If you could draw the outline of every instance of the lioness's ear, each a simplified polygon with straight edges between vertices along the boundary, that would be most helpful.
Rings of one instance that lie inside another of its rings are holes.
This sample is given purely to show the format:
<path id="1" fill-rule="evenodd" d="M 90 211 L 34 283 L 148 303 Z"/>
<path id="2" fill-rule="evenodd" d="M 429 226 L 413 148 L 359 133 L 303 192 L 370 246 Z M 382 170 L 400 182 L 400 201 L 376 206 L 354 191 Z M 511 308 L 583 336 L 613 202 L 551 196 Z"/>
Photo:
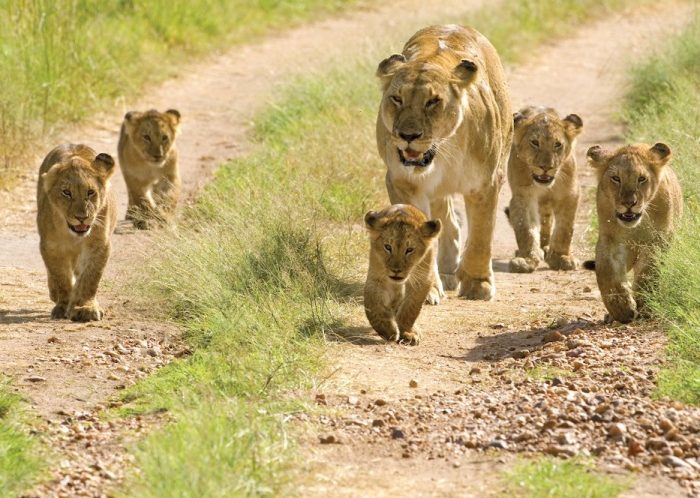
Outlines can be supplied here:
<path id="1" fill-rule="evenodd" d="M 671 152 L 670 147 L 663 143 L 657 143 L 649 149 L 650 153 L 660 167 L 666 165 L 670 161 L 672 153 Z"/>
<path id="2" fill-rule="evenodd" d="M 578 136 L 583 130 L 583 123 L 581 118 L 576 114 L 571 114 L 566 116 L 563 120 L 567 135 L 571 138 Z"/>
<path id="3" fill-rule="evenodd" d="M 472 61 L 467 59 L 462 59 L 460 63 L 457 66 L 454 71 L 457 78 L 463 82 L 461 83 L 465 86 L 471 83 L 476 79 L 478 68 L 476 64 Z"/>
<path id="4" fill-rule="evenodd" d="M 102 173 L 105 179 L 107 179 L 113 174 L 114 170 L 115 162 L 113 158 L 108 154 L 104 153 L 99 153 L 93 161 L 93 165 L 98 171 Z"/>
<path id="5" fill-rule="evenodd" d="M 420 229 L 422 237 L 429 238 L 433 238 L 439 235 L 441 228 L 441 222 L 438 218 L 434 220 L 430 220 L 422 224 Z"/>
<path id="6" fill-rule="evenodd" d="M 588 161 L 590 166 L 597 168 L 601 166 L 610 156 L 609 152 L 603 149 L 599 145 L 595 145 L 588 149 L 587 154 Z"/>
<path id="7" fill-rule="evenodd" d="M 169 109 L 164 113 L 167 115 L 171 122 L 173 126 L 177 128 L 181 121 L 181 115 L 179 111 L 175 109 Z"/>
<path id="8" fill-rule="evenodd" d="M 49 170 L 41 175 L 43 186 L 44 191 L 48 193 L 53 187 L 55 183 L 57 174 L 60 164 L 54 164 Z"/>
<path id="9" fill-rule="evenodd" d="M 401 54 L 394 54 L 380 62 L 375 75 L 380 78 L 382 85 L 382 89 L 385 91 L 388 87 L 393 76 L 400 66 L 406 63 L 406 58 Z"/>

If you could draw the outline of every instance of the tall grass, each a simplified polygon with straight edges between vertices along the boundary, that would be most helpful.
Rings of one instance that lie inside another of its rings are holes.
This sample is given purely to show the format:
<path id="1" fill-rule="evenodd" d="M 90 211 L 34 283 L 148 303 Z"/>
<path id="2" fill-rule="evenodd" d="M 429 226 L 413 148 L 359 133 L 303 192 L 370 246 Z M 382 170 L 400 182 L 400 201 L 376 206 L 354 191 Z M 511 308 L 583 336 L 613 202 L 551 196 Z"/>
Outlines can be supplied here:
<path id="1" fill-rule="evenodd" d="M 29 434 L 21 419 L 22 415 L 19 397 L 11 392 L 7 379 L 0 378 L 0 490 L 2 490 L 2 496 L 10 497 L 19 496 L 27 489 L 35 479 L 43 466 L 39 457 L 36 441 Z"/>
<path id="2" fill-rule="evenodd" d="M 17 162 L 39 137 L 68 122 L 80 120 L 119 101 L 133 97 L 147 84 L 166 79 L 176 73 L 186 56 L 204 53 L 216 47 L 244 42 L 275 29 L 285 29 L 302 20 L 336 11 L 356 0 L 151 0 L 147 2 L 128 0 L 14 0 L 0 2 L 0 53 L 2 57 L 0 72 L 0 186 L 9 184 L 18 166 Z"/>
<path id="3" fill-rule="evenodd" d="M 659 379 L 659 394 L 692 403 L 700 404 L 700 264 L 700 140 L 698 133 L 700 125 L 700 14 L 696 13 L 690 25 L 659 54 L 634 70 L 634 83 L 626 102 L 625 117 L 629 127 L 628 137 L 632 141 L 654 142 L 662 141 L 670 145 L 674 155 L 672 166 L 678 175 L 683 187 L 685 202 L 684 219 L 668 252 L 660 255 L 658 260 L 659 284 L 650 297 L 650 305 L 655 315 L 664 320 L 669 328 L 670 341 L 668 362 Z"/>

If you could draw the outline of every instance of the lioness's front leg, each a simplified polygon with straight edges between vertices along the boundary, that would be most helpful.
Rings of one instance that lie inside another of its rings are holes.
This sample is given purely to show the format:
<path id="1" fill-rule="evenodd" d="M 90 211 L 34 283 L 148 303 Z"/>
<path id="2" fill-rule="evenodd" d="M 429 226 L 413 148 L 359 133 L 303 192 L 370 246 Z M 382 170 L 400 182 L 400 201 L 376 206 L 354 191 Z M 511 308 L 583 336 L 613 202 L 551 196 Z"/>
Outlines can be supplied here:
<path id="1" fill-rule="evenodd" d="M 491 300 L 495 295 L 495 285 L 491 262 L 491 254 L 493 234 L 495 225 L 498 196 L 500 185 L 484 187 L 479 193 L 464 197 L 467 214 L 469 231 L 465 249 L 458 272 L 460 283 L 459 296 L 467 299 L 480 300 Z"/>
<path id="2" fill-rule="evenodd" d="M 54 252 L 43 244 L 41 244 L 40 250 L 47 269 L 50 298 L 55 305 L 51 313 L 51 319 L 62 319 L 67 318 L 72 287 L 72 267 L 70 258 L 58 252 Z"/>
<path id="3" fill-rule="evenodd" d="M 456 277 L 456 273 L 458 269 L 461 244 L 460 226 L 457 214 L 455 210 L 454 201 L 453 197 L 447 197 L 438 199 L 432 201 L 431 205 L 432 217 L 441 219 L 442 225 L 442 229 L 439 239 L 439 246 L 437 255 L 439 275 L 445 290 L 453 290 L 457 288 L 458 282 Z"/>
<path id="4" fill-rule="evenodd" d="M 71 320 L 83 322 L 101 320 L 103 316 L 103 313 L 99 306 L 95 296 L 105 267 L 110 253 L 110 247 L 108 243 L 107 245 L 100 247 L 94 247 L 93 252 L 86 250 L 83 254 L 78 262 L 78 266 L 80 271 L 76 278 L 76 282 L 72 290 L 68 313 Z M 87 254 L 91 254 L 88 260 Z"/>
<path id="5" fill-rule="evenodd" d="M 627 278 L 627 255 L 624 246 L 607 244 L 601 236 L 596 249 L 596 276 L 602 299 L 611 318 L 622 323 L 627 323 L 635 319 L 638 315 L 632 288 Z"/>
<path id="6" fill-rule="evenodd" d="M 535 197 L 528 198 L 525 196 L 514 193 L 509 205 L 509 220 L 513 228 L 518 248 L 515 258 L 511 259 L 509 266 L 510 271 L 516 273 L 530 273 L 536 270 L 539 263 L 543 256 L 543 252 L 539 246 L 539 207 Z"/>
<path id="7" fill-rule="evenodd" d="M 578 267 L 578 262 L 570 253 L 571 243 L 573 235 L 575 219 L 579 200 L 579 195 L 578 194 L 567 197 L 560 202 L 558 208 L 555 212 L 555 226 L 549 249 L 545 257 L 546 262 L 552 270 L 574 270 Z"/>

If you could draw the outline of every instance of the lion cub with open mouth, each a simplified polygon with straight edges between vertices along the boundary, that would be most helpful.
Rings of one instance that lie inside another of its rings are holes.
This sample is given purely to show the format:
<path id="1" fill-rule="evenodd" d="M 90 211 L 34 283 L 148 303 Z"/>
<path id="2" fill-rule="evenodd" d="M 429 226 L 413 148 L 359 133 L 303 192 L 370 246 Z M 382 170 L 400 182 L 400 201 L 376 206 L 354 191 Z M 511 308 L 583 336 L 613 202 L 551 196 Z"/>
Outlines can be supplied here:
<path id="1" fill-rule="evenodd" d="M 668 164 L 671 158 L 671 149 L 661 142 L 652 146 L 641 144 L 624 146 L 615 151 L 607 151 L 598 146 L 591 147 L 587 153 L 590 165 L 596 169 L 598 179 L 597 202 L 599 229 L 595 263 L 586 261 L 585 266 L 590 269 L 594 267 L 602 299 L 609 314 L 605 321 L 616 320 L 625 324 L 638 317 L 640 311 L 644 311 L 643 292 L 653 285 L 655 271 L 653 265 L 654 252 L 667 245 L 682 214 L 683 202 L 680 185 L 674 172 Z M 630 284 L 627 275 L 631 269 L 634 273 L 634 283 Z"/>
<path id="2" fill-rule="evenodd" d="M 370 253 L 369 268 L 364 293 L 364 303 L 366 315 L 374 330 L 386 340 L 417 345 L 420 340 L 420 334 L 414 324 L 433 284 L 434 274 L 432 267 L 434 242 L 441 230 L 441 220 L 428 220 L 421 211 L 411 205 L 395 204 L 379 212 L 370 211 L 366 214 L 364 220 L 370 235 Z"/>

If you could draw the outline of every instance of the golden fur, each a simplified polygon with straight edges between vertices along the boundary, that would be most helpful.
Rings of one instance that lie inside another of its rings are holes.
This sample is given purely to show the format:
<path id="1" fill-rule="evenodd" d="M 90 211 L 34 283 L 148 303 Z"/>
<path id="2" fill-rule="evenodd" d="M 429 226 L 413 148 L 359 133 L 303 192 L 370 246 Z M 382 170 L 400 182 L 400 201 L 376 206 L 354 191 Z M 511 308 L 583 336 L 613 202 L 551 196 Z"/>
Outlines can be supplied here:
<path id="1" fill-rule="evenodd" d="M 653 146 L 642 144 L 628 145 L 613 152 L 603 150 L 598 146 L 590 148 L 587 154 L 590 164 L 596 169 L 598 180 L 597 200 L 596 204 L 599 222 L 599 236 L 596 248 L 595 270 L 601 296 L 609 314 L 608 319 L 626 323 L 636 318 L 644 309 L 643 296 L 639 292 L 650 288 L 654 278 L 653 253 L 667 244 L 682 214 L 683 204 L 681 188 L 675 174 L 668 164 L 671 158 L 671 152 L 668 146 L 662 143 L 658 143 Z M 627 275 L 631 269 L 634 273 L 634 282 L 630 285 Z"/>
<path id="2" fill-rule="evenodd" d="M 373 328 L 387 341 L 404 342 L 415 345 L 419 343 L 420 334 L 414 325 L 429 292 L 434 283 L 432 269 L 433 253 L 432 248 L 434 239 L 439 235 L 442 223 L 438 220 L 428 221 L 422 212 L 410 205 L 393 205 L 379 212 L 370 211 L 365 216 L 365 223 L 370 235 L 370 252 L 368 273 L 364 293 L 364 303 L 366 315 Z"/>
<path id="3" fill-rule="evenodd" d="M 177 205 L 181 187 L 181 182 L 178 166 L 178 154 L 175 142 L 181 119 L 180 112 L 172 109 L 163 113 L 153 110 L 142 112 L 130 112 L 126 114 L 122 125 L 118 147 L 118 155 L 121 168 L 127 186 L 128 200 L 127 219 L 132 220 L 136 228 L 148 229 L 155 222 L 162 222 L 171 220 Z"/>
<path id="4" fill-rule="evenodd" d="M 110 186 L 109 178 L 114 173 L 114 160 L 107 154 L 98 154 L 86 145 L 59 145 L 47 155 L 40 168 L 37 195 L 38 210 L 37 221 L 40 238 L 40 250 L 47 269 L 50 298 L 55 304 L 50 316 L 55 319 L 66 318 L 76 321 L 100 320 L 103 314 L 96 299 L 97 288 L 110 254 L 110 238 L 116 223 L 116 200 Z"/>
<path id="5" fill-rule="evenodd" d="M 520 273 L 528 273 L 534 271 L 543 257 L 552 270 L 575 270 L 578 263 L 570 253 L 570 249 L 580 192 L 577 176 L 575 154 L 575 140 L 582 130 L 583 123 L 578 115 L 572 113 L 561 120 L 555 110 L 550 108 L 527 107 L 514 114 L 514 136 L 508 169 L 508 180 L 513 195 L 506 213 L 514 230 L 518 247 L 515 258 L 510 261 L 510 271 Z"/>
<path id="6" fill-rule="evenodd" d="M 377 72 L 382 84 L 383 94 L 378 115 L 376 131 L 379 152 L 387 167 L 386 184 L 391 203 L 413 204 L 431 218 L 440 218 L 443 227 L 434 272 L 439 275 L 428 301 L 436 305 L 444 294 L 443 288 L 455 288 L 459 282 L 459 295 L 464 298 L 491 300 L 496 293 L 491 264 L 491 247 L 496 215 L 497 201 L 511 144 L 513 127 L 510 103 L 501 62 L 495 50 L 486 38 L 474 29 L 455 25 L 428 27 L 417 32 L 406 44 L 401 54 L 395 54 L 380 63 Z M 461 236 L 460 222 L 455 209 L 455 194 L 464 196 L 469 226 L 469 231 L 464 252 L 460 262 Z"/>

